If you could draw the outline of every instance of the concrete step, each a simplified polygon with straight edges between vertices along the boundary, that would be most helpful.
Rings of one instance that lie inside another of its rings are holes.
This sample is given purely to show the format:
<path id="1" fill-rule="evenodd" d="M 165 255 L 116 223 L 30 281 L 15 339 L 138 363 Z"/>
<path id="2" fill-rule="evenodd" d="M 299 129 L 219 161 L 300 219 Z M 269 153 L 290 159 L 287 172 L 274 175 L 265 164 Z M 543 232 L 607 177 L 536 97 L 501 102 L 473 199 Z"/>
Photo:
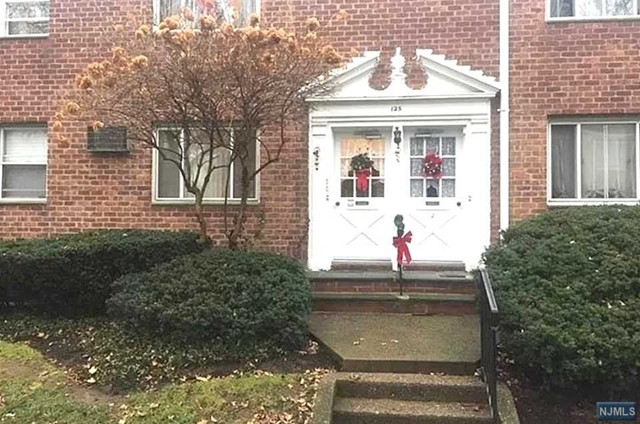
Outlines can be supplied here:
<path id="1" fill-rule="evenodd" d="M 388 292 L 399 293 L 400 285 L 397 280 L 398 274 L 388 271 L 365 272 L 345 271 L 331 271 L 327 272 L 312 272 L 308 274 L 313 286 L 313 290 L 317 292 Z M 406 271 L 403 275 L 403 292 L 408 293 L 476 293 L 475 283 L 472 277 L 464 272 L 454 271 Z"/>
<path id="2" fill-rule="evenodd" d="M 393 268 L 390 260 L 373 260 L 369 261 L 345 260 L 337 260 L 332 262 L 331 271 L 375 271 L 373 270 L 389 271 Z M 405 269 L 411 271 L 454 271 L 465 272 L 466 268 L 464 262 L 454 261 L 413 261 L 410 265 L 405 265 Z"/>
<path id="3" fill-rule="evenodd" d="M 364 358 L 344 358 L 340 363 L 340 369 L 344 372 L 375 373 L 401 373 L 430 374 L 430 373 L 465 376 L 473 374 L 479 366 L 479 362 L 463 361 L 454 361 L 450 360 L 440 361 L 428 359 L 404 359 Z"/>
<path id="4" fill-rule="evenodd" d="M 396 314 L 351 314 L 313 313 L 310 322 L 310 332 L 336 359 L 339 369 L 346 372 L 381 373 L 444 373 L 452 375 L 473 375 L 479 365 L 480 356 L 479 319 L 478 315 L 462 316 L 447 316 L 443 315 L 423 316 Z"/>
<path id="5" fill-rule="evenodd" d="M 333 271 L 309 271 L 307 274 L 312 281 L 364 281 L 368 280 L 375 281 L 394 281 L 398 278 L 399 274 L 393 271 L 384 271 L 380 270 L 376 271 L 363 271 L 347 270 Z M 416 271 L 408 270 L 403 272 L 403 280 L 406 282 L 415 282 L 435 280 L 464 282 L 468 283 L 473 282 L 472 276 L 464 271 Z"/>
<path id="6" fill-rule="evenodd" d="M 377 293 L 321 292 L 313 292 L 314 301 L 313 310 L 317 312 L 352 313 L 384 313 L 426 315 L 471 315 L 477 312 L 475 294 L 441 293 L 412 293 L 405 296 L 400 296 L 394 293 Z"/>
<path id="7" fill-rule="evenodd" d="M 464 262 L 452 261 L 414 261 L 410 264 L 405 266 L 406 271 L 452 271 L 465 272 L 466 268 Z"/>
<path id="8" fill-rule="evenodd" d="M 334 400 L 333 415 L 333 424 L 484 424 L 489 424 L 493 422 L 487 406 L 476 404 L 468 404 L 456 402 L 432 402 L 404 401 L 385 399 L 348 398 L 339 397 Z"/>
<path id="9" fill-rule="evenodd" d="M 334 260 L 331 266 L 331 270 L 342 271 L 371 271 L 376 270 L 387 271 L 391 271 L 392 268 L 391 261 L 387 260 L 371 260 L 367 261 L 363 260 L 362 261 L 352 260 Z"/>
<path id="10" fill-rule="evenodd" d="M 410 401 L 422 401 L 426 400 L 433 401 L 472 403 L 481 404 L 486 403 L 487 397 L 485 388 L 480 380 L 472 376 L 464 376 L 412 374 L 366 373 L 352 374 L 348 373 L 336 380 L 337 397 L 350 398 L 386 399 Z"/>

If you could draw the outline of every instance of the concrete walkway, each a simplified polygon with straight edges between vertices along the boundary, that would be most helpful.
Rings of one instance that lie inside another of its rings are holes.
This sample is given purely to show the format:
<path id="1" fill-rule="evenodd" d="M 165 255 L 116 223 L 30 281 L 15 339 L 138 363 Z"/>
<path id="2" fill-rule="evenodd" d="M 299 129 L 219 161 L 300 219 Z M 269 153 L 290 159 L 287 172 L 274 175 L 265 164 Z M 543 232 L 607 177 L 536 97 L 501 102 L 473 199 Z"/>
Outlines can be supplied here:
<path id="1" fill-rule="evenodd" d="M 439 372 L 451 374 L 473 374 L 480 359 L 479 321 L 478 315 L 452 316 L 421 316 L 390 314 L 327 314 L 317 313 L 312 316 L 310 324 L 311 333 L 334 354 L 342 366 L 342 371 L 367 372 Z"/>

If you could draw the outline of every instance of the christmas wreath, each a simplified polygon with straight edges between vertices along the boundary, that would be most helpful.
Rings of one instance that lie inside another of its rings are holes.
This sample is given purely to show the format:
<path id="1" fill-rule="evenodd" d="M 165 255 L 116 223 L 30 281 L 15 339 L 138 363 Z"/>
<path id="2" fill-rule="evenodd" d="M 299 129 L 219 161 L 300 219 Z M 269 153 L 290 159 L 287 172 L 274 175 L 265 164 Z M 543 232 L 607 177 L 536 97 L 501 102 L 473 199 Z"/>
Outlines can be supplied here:
<path id="1" fill-rule="evenodd" d="M 356 155 L 351 158 L 351 164 L 350 162 L 351 167 L 354 172 L 356 171 L 373 168 L 374 164 L 374 161 L 370 159 L 367 153 L 365 153 Z"/>
<path id="2" fill-rule="evenodd" d="M 371 175 L 371 171 L 374 165 L 374 161 L 369 157 L 367 153 L 362 153 L 352 157 L 350 165 L 356 177 L 356 187 L 358 191 L 368 191 L 369 185 L 369 179 Z"/>
<path id="3" fill-rule="evenodd" d="M 443 174 L 442 171 L 443 159 L 434 152 L 428 152 L 424 158 L 422 162 L 423 166 L 422 173 L 423 177 L 437 180 L 441 179 Z"/>

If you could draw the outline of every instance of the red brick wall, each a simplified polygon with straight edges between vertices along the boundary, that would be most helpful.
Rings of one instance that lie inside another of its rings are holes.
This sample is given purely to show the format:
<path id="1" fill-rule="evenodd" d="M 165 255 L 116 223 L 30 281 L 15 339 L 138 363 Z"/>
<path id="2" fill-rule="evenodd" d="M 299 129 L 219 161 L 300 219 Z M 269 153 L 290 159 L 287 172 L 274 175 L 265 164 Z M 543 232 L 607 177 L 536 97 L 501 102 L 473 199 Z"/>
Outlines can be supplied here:
<path id="1" fill-rule="evenodd" d="M 61 148 L 51 139 L 49 144 L 48 201 L 46 205 L 0 205 L 0 238 L 28 237 L 108 227 L 177 228 L 196 229 L 196 224 L 189 206 L 151 206 L 151 152 L 137 147 L 129 156 L 100 156 L 86 152 L 86 137 L 80 132 L 71 141 L 71 147 Z M 23 122 L 50 123 L 59 98 L 74 74 L 107 48 L 102 33 L 126 18 L 141 19 L 149 17 L 151 0 L 51 0 L 51 36 L 43 39 L 0 39 L 0 124 Z M 429 48 L 496 76 L 498 65 L 498 0 L 388 0 L 370 1 L 358 0 L 344 3 L 350 19 L 347 24 L 332 25 L 326 32 L 343 51 L 373 49 L 389 52 L 396 47 L 407 49 Z M 301 258 L 305 258 L 308 217 L 308 151 L 305 131 L 303 127 L 285 150 L 283 161 L 269 169 L 262 177 L 261 208 L 266 218 L 260 245 Z M 262 0 L 264 22 L 301 22 L 311 15 L 327 21 L 344 4 L 335 0 Z M 221 238 L 222 223 L 220 207 L 209 207 L 209 224 L 215 238 Z M 494 168 L 497 172 L 497 155 L 494 151 Z M 255 230 L 255 215 L 249 224 Z M 497 128 L 494 128 L 494 141 L 497 142 Z"/>
<path id="2" fill-rule="evenodd" d="M 550 116 L 583 115 L 593 114 L 602 115 L 636 114 L 640 112 L 640 21 L 561 22 L 545 23 L 545 0 L 518 0 L 512 2 L 511 51 L 511 206 L 512 220 L 518 220 L 539 212 L 546 210 L 547 124 Z"/>

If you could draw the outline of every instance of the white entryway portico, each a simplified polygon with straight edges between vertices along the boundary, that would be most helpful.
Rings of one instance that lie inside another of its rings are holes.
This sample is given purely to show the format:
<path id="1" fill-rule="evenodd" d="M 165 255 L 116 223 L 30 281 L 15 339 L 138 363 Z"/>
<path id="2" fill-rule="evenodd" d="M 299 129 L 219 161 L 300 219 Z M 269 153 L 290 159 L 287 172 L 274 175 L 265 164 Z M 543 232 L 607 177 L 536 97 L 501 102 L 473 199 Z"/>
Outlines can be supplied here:
<path id="1" fill-rule="evenodd" d="M 385 90 L 370 88 L 369 80 L 381 57 L 377 52 L 366 53 L 330 79 L 331 95 L 311 99 L 309 146 L 310 156 L 310 194 L 309 269 L 326 271 L 334 261 L 388 260 L 394 265 L 396 253 L 391 240 L 396 234 L 394 218 L 401 214 L 407 231 L 412 231 L 411 255 L 415 261 L 463 261 L 469 269 L 477 264 L 483 250 L 490 243 L 491 131 L 491 100 L 499 90 L 498 83 L 492 78 L 427 50 L 418 50 L 415 56 L 427 75 L 424 88 L 413 90 L 406 85 L 405 60 L 399 49 L 392 61 L 391 83 Z M 438 172 L 431 174 L 432 164 Z"/>

